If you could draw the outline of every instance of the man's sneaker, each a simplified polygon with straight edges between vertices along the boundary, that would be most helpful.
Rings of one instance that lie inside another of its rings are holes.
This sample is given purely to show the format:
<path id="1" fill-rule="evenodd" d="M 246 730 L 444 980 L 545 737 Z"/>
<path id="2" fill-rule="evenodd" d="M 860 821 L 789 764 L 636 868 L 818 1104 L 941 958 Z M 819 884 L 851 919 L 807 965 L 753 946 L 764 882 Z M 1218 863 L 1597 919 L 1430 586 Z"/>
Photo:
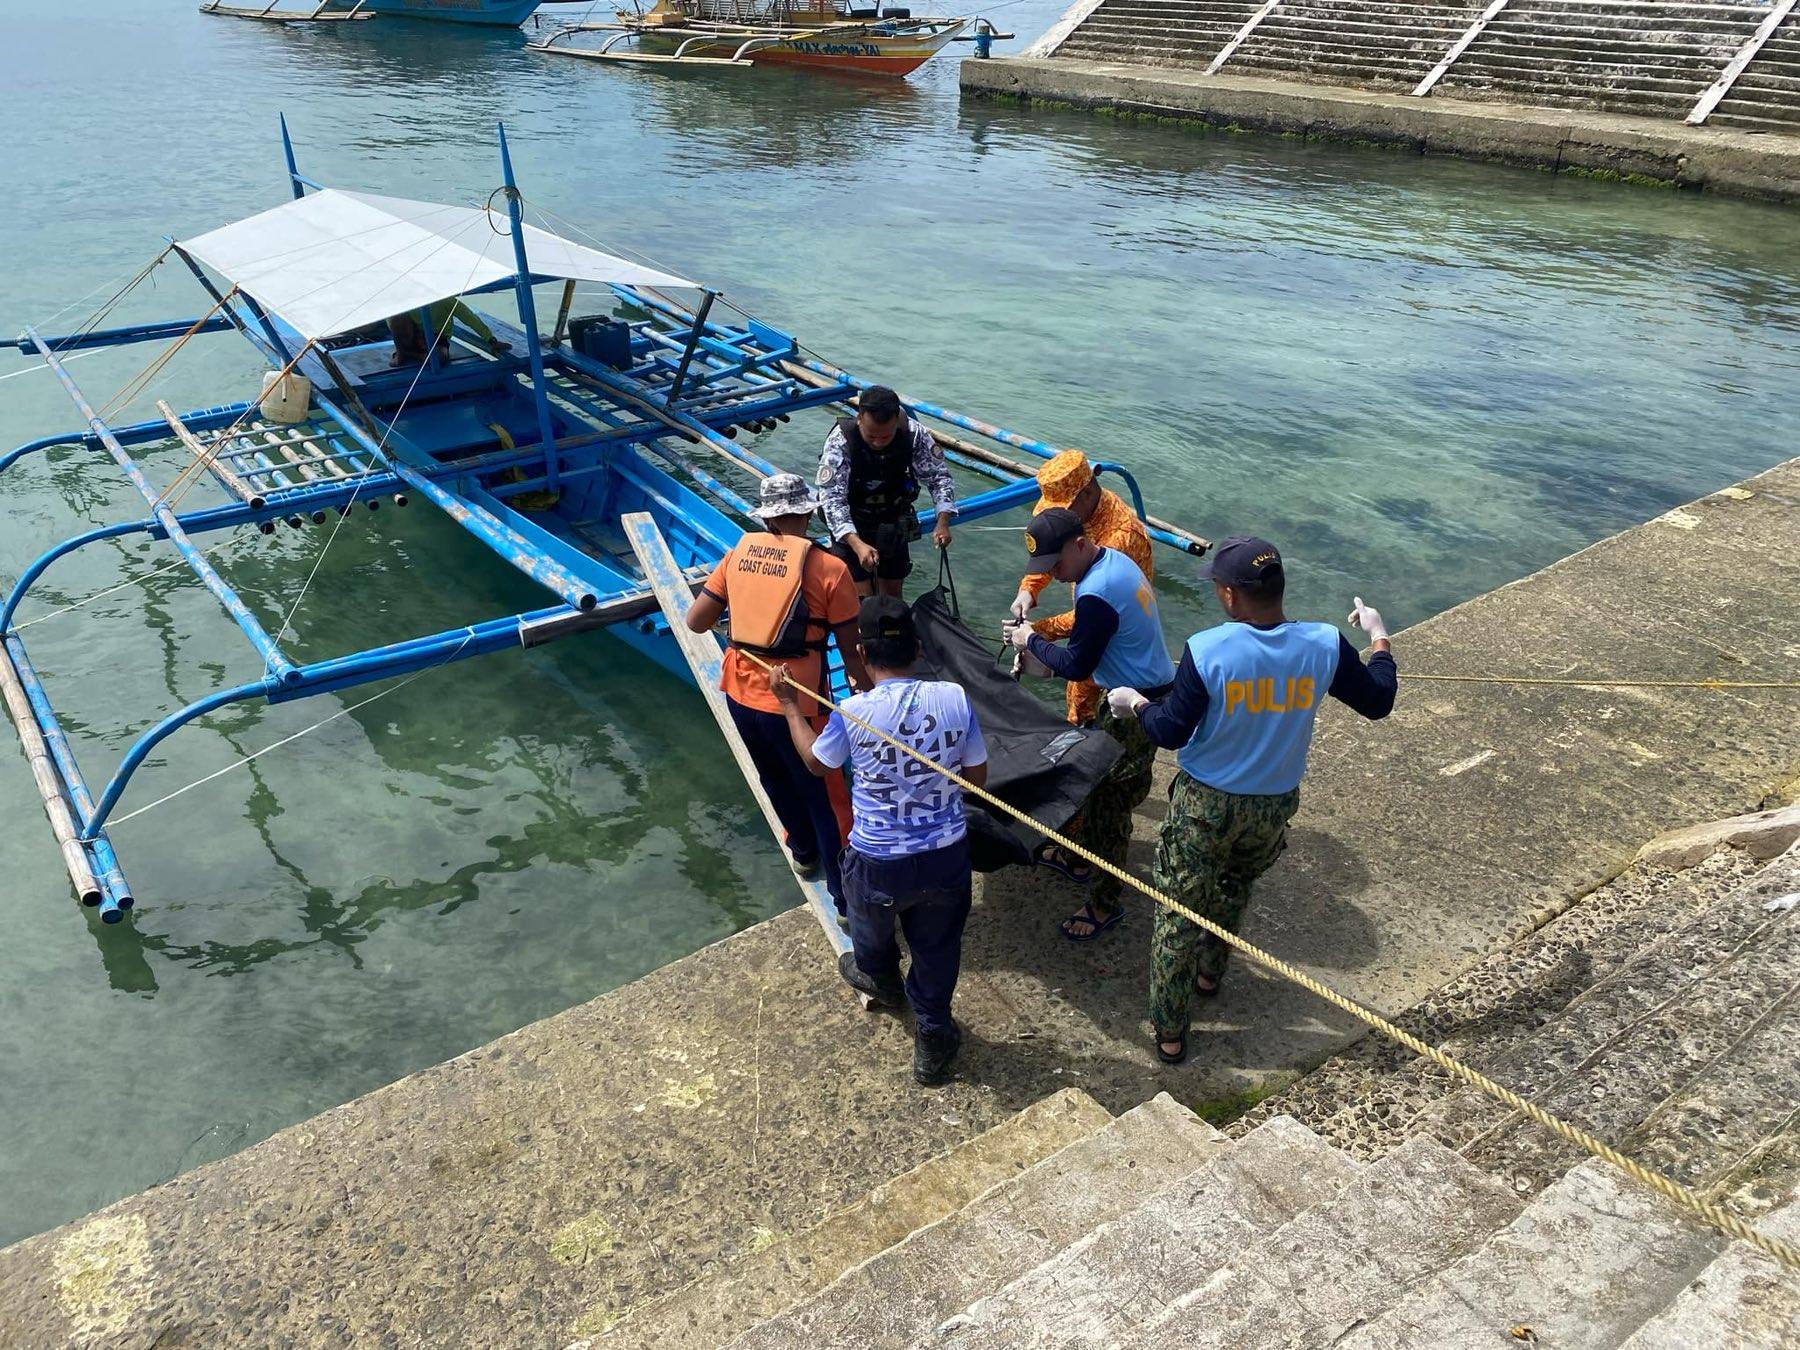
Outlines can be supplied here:
<path id="1" fill-rule="evenodd" d="M 803 880 L 813 880 L 819 877 L 823 871 L 820 861 L 817 857 L 803 860 L 790 854 L 790 865 L 796 876 Z"/>
<path id="2" fill-rule="evenodd" d="M 952 1078 L 952 1069 L 962 1041 L 961 1031 L 953 1026 L 949 1031 L 937 1033 L 917 1033 L 915 1037 L 914 1072 L 916 1081 L 923 1086 L 938 1086 Z"/>
<path id="3" fill-rule="evenodd" d="M 857 965 L 854 952 L 846 951 L 840 955 L 838 963 L 840 974 L 846 983 L 859 992 L 886 1006 L 897 1007 L 904 1003 L 904 983 L 897 974 L 880 977 L 871 976 Z"/>

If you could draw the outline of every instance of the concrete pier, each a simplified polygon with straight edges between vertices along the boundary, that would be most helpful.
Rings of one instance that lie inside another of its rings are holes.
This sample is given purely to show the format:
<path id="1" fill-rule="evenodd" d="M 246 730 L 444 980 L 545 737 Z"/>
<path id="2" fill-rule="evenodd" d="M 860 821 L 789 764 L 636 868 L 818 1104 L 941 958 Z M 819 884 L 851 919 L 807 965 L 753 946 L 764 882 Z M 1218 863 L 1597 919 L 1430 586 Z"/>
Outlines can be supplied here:
<path id="1" fill-rule="evenodd" d="M 1078 108 L 1326 140 L 1383 145 L 1398 149 L 1616 177 L 1789 203 L 1800 202 L 1800 136 L 1691 125 L 1668 119 L 1502 102 L 1410 97 L 1401 93 L 1237 75 L 1206 75 L 1195 68 L 1102 62 L 1059 56 L 1047 59 L 1003 58 L 964 61 L 960 75 L 964 97 Z"/>
<path id="2" fill-rule="evenodd" d="M 1148 902 L 1132 902 L 1125 925 L 1089 947 L 1061 941 L 1054 922 L 1080 902 L 1076 889 L 1034 875 L 1002 872 L 980 888 L 957 1011 L 970 1033 L 960 1082 L 931 1093 L 911 1084 L 905 1023 L 859 1010 L 839 984 L 812 917 L 795 910 L 599 998 L 273 1136 L 255 1147 L 0 1253 L 0 1345 L 179 1345 L 211 1343 L 566 1344 L 733 1256 L 810 1225 L 884 1181 L 1063 1087 L 1078 1086 L 1118 1113 L 1165 1090 L 1193 1105 L 1320 1061 L 1358 1031 L 1302 992 L 1240 964 L 1197 1023 L 1193 1060 L 1173 1072 L 1154 1063 L 1144 1019 Z M 1289 853 L 1259 889 L 1246 934 L 1353 996 L 1397 1011 L 1586 895 L 1665 829 L 1760 807 L 1800 773 L 1795 692 L 1410 683 L 1393 718 L 1374 726 L 1329 707 Z M 1720 681 L 1794 678 L 1800 657 L 1800 460 L 1796 460 L 1658 518 L 1397 636 L 1402 672 Z M 1161 794 L 1146 804 L 1131 861 L 1147 874 Z"/>

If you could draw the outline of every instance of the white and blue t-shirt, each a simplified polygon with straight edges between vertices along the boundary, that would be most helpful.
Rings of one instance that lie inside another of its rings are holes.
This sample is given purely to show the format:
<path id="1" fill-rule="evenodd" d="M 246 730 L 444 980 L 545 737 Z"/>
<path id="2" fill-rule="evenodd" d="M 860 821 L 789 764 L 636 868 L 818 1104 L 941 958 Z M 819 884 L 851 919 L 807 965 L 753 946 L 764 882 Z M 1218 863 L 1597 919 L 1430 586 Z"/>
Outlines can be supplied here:
<path id="1" fill-rule="evenodd" d="M 850 762 L 853 824 L 848 843 L 867 858 L 909 857 L 962 840 L 967 831 L 961 790 L 956 784 L 834 711 L 812 747 L 813 757 L 831 769 Z M 844 701 L 843 710 L 898 739 L 944 767 L 957 771 L 986 763 L 987 752 L 975 713 L 962 686 L 946 682 L 894 677 Z"/>

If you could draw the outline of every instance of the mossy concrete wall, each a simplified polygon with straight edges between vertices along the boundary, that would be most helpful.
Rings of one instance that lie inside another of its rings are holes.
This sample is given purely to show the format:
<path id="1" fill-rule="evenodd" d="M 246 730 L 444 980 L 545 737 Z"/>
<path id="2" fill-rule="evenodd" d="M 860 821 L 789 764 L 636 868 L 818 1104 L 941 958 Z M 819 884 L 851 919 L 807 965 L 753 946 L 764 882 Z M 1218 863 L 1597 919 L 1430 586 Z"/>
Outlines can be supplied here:
<path id="1" fill-rule="evenodd" d="M 1800 136 L 1766 134 L 1594 112 L 1397 94 L 1241 76 L 1209 76 L 1182 68 L 1055 59 L 1000 58 L 964 61 L 960 77 L 964 97 L 1086 109 L 1110 114 L 1202 123 L 1232 130 L 1268 132 L 1502 162 L 1637 182 L 1695 188 L 1791 203 L 1800 201 Z"/>
<path id="2" fill-rule="evenodd" d="M 88 1218 L 0 1251 L 0 1345 L 180 1346 L 221 1343 L 563 1345 L 732 1256 L 814 1223 L 880 1183 L 1064 1086 L 1080 1086 L 1117 1113 L 1166 1090 L 1197 1104 L 1322 1060 L 1360 1030 L 1299 990 L 1239 963 L 1196 1022 L 1193 1059 L 1177 1071 L 1156 1064 L 1144 1019 L 1149 905 L 1134 899 L 1125 925 L 1091 946 L 1062 941 L 1054 925 L 1080 901 L 1073 887 L 1013 871 L 980 886 L 957 1008 L 969 1034 L 959 1082 L 929 1093 L 911 1083 L 906 1023 L 860 1010 L 843 989 L 813 917 L 797 909 L 583 1005 L 352 1102 Z M 1399 1010 L 1619 872 L 1645 841 L 1673 826 L 1749 810 L 1800 768 L 1794 692 L 1405 684 L 1393 718 L 1373 725 L 1328 704 L 1289 852 L 1258 889 L 1247 936 L 1379 1009 Z M 1401 670 L 1687 679 L 1793 678 L 1800 651 L 1800 460 L 1665 515 L 1397 636 Z M 1148 874 L 1161 794 L 1143 807 L 1130 864 Z"/>

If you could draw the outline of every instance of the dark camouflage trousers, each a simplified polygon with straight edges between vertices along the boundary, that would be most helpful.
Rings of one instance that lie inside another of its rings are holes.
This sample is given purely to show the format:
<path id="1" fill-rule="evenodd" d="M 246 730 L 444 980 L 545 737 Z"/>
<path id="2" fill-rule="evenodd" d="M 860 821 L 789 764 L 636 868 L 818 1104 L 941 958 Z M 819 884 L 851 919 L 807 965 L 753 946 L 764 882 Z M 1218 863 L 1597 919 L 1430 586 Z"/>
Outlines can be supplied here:
<path id="1" fill-rule="evenodd" d="M 1124 753 L 1095 788 L 1082 810 L 1079 840 L 1102 858 L 1124 869 L 1135 808 L 1145 800 L 1151 790 L 1156 749 L 1137 717 L 1115 718 L 1103 702 L 1096 724 L 1123 747 Z M 1091 891 L 1092 910 L 1101 920 L 1119 908 L 1123 885 L 1115 878 L 1095 868 Z"/>
<path id="2" fill-rule="evenodd" d="M 1171 788 L 1169 813 L 1161 829 L 1156 855 L 1156 883 L 1166 894 L 1235 934 L 1250 897 L 1253 882 L 1275 862 L 1286 847 L 1286 828 L 1300 804 L 1298 790 L 1279 795 L 1239 795 L 1214 789 L 1179 771 Z M 1188 1026 L 1188 1008 L 1198 976 L 1215 983 L 1223 976 L 1231 949 L 1225 942 L 1186 919 L 1158 905 L 1153 921 L 1150 996 L 1150 1019 L 1159 1032 L 1178 1032 Z"/>

